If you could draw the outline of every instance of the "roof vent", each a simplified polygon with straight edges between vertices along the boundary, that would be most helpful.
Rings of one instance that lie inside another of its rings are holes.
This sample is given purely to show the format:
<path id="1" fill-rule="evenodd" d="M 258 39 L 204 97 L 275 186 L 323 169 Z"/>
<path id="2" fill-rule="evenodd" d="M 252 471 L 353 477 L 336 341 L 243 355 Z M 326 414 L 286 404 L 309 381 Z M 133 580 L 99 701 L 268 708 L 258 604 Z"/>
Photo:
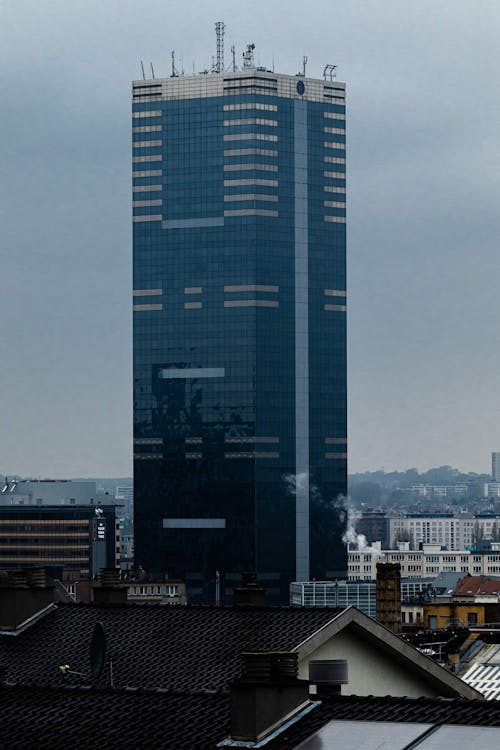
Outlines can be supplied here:
<path id="1" fill-rule="evenodd" d="M 244 572 L 242 575 L 242 585 L 233 589 L 233 598 L 234 606 L 238 608 L 249 607 L 266 607 L 266 593 L 264 588 L 258 585 L 255 572 Z"/>
<path id="2" fill-rule="evenodd" d="M 348 664 L 347 660 L 311 660 L 309 663 L 309 681 L 317 687 L 317 696 L 336 694 L 341 693 L 341 684 L 348 684 Z"/>

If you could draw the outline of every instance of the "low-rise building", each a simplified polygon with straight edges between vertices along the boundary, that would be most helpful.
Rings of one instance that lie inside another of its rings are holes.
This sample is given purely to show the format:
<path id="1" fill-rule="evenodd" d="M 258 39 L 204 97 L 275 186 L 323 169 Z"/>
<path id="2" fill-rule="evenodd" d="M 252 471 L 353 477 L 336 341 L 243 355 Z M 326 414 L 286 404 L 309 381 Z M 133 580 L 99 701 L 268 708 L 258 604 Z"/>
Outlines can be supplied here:
<path id="1" fill-rule="evenodd" d="M 376 585 L 374 581 L 357 581 L 335 580 L 328 581 L 294 582 L 290 584 L 290 605 L 296 607 L 340 607 L 355 606 L 369 616 L 375 619 L 376 609 Z"/>

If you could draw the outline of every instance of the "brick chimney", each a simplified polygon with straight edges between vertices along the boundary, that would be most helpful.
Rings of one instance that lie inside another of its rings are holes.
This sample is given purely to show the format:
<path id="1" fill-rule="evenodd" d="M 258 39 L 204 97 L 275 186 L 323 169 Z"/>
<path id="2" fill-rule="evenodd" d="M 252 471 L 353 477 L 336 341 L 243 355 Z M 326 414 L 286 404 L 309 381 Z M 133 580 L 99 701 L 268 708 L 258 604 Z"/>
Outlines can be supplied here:
<path id="1" fill-rule="evenodd" d="M 93 600 L 94 603 L 104 605 L 119 605 L 127 603 L 127 586 L 120 582 L 120 570 L 117 568 L 103 568 L 101 571 L 100 579 L 98 584 L 94 584 L 92 588 Z"/>
<path id="2" fill-rule="evenodd" d="M 376 620 L 383 625 L 395 633 L 401 633 L 401 571 L 399 563 L 377 563 L 376 594 Z"/>
<path id="3" fill-rule="evenodd" d="M 258 585 L 255 572 L 244 572 L 242 575 L 242 585 L 233 589 L 233 599 L 234 607 L 240 608 L 249 607 L 266 607 L 266 593 L 264 588 Z"/>
<path id="4" fill-rule="evenodd" d="M 264 651 L 243 653 L 244 671 L 242 677 L 230 686 L 231 739 L 235 741 L 256 743 L 306 706 L 309 702 L 309 681 L 298 679 L 298 654 L 293 652 L 279 652 Z"/>
<path id="5" fill-rule="evenodd" d="M 34 568 L 8 571 L 7 578 L 0 579 L 0 630 L 9 631 L 15 631 L 26 625 L 35 617 L 52 608 L 53 604 L 53 587 L 48 585 L 44 568 Z"/>

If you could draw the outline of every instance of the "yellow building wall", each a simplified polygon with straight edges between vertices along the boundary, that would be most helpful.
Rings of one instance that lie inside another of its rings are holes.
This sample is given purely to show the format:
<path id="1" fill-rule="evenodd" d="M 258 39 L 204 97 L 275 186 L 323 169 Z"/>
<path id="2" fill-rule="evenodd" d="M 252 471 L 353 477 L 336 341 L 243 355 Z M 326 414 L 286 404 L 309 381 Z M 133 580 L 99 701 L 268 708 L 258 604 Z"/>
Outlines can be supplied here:
<path id="1" fill-rule="evenodd" d="M 465 626 L 469 625 L 469 614 L 476 614 L 476 624 L 481 625 L 485 623 L 485 612 L 484 605 L 473 603 L 438 603 L 425 605 L 423 614 L 424 620 L 424 627 L 431 629 L 431 617 L 436 617 L 436 624 L 435 629 L 444 629 L 451 624 L 459 624 Z"/>

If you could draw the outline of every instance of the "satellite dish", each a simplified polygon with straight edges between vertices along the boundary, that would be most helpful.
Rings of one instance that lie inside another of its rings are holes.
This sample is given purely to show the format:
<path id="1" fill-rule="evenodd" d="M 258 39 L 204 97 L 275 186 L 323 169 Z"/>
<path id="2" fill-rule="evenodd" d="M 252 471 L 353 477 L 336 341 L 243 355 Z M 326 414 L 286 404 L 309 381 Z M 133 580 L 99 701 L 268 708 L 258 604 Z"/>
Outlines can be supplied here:
<path id="1" fill-rule="evenodd" d="M 97 622 L 95 625 L 90 646 L 90 669 L 92 677 L 96 679 L 100 676 L 104 668 L 106 653 L 106 633 L 102 622 Z"/>

